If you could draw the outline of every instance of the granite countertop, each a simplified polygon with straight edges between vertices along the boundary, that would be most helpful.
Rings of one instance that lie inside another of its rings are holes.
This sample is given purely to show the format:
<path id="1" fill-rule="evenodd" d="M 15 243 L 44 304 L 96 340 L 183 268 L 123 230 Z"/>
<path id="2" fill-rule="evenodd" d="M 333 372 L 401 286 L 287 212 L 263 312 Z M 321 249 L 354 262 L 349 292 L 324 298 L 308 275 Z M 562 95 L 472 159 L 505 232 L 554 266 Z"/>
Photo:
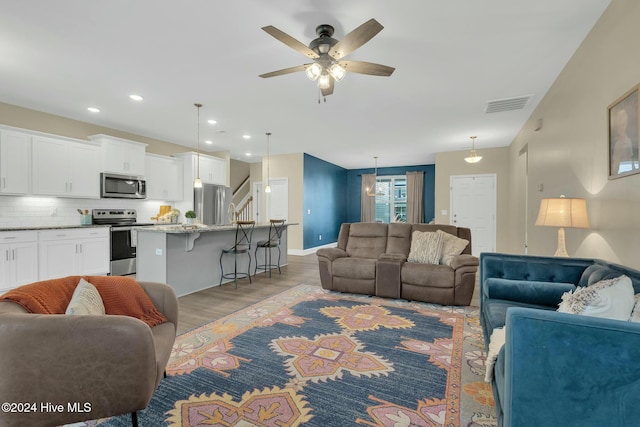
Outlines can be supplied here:
<path id="1" fill-rule="evenodd" d="M 226 231 L 235 230 L 236 225 L 232 224 L 228 225 L 211 225 L 213 226 L 198 224 L 200 225 L 176 224 L 162 224 L 164 225 L 159 225 L 143 227 L 136 227 L 135 229 L 139 232 L 150 232 L 174 234 L 186 234 L 206 232 Z M 254 228 L 267 228 L 271 225 L 268 223 L 257 223 Z M 285 223 L 285 226 L 298 225 L 298 223 Z"/>
<path id="2" fill-rule="evenodd" d="M 99 228 L 110 227 L 107 225 L 92 225 L 94 224 L 86 225 L 82 225 L 79 224 L 75 225 L 64 225 L 42 226 L 27 226 L 5 227 L 0 227 L 0 232 L 30 231 L 38 231 L 59 229 L 86 228 Z"/>

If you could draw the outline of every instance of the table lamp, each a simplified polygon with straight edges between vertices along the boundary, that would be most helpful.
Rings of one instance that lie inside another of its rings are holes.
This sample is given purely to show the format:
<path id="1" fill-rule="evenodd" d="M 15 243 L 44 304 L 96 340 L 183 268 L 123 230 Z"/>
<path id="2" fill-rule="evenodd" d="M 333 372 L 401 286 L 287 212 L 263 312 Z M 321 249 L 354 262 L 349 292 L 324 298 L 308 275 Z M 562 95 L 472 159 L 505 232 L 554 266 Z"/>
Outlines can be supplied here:
<path id="1" fill-rule="evenodd" d="M 568 257 L 565 244 L 565 227 L 576 228 L 590 228 L 587 211 L 586 200 L 581 198 L 566 198 L 562 196 L 559 198 L 552 198 L 542 199 L 538 216 L 535 225 L 544 226 L 559 227 L 558 232 L 558 246 L 554 256 Z"/>

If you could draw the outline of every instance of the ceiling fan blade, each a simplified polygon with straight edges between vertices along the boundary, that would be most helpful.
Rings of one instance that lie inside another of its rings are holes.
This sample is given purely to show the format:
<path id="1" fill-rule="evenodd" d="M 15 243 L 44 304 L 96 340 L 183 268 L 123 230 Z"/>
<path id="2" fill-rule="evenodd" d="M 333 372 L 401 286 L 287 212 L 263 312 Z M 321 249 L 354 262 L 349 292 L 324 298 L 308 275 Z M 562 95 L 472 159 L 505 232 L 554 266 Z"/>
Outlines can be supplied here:
<path id="1" fill-rule="evenodd" d="M 319 58 L 319 55 L 301 42 L 292 37 L 280 30 L 272 26 L 266 26 L 261 28 L 273 37 L 297 51 L 310 58 L 315 59 Z"/>
<path id="2" fill-rule="evenodd" d="M 288 68 L 275 71 L 259 75 L 259 77 L 265 78 L 274 77 L 287 74 L 305 70 L 310 64 L 305 64 L 297 66 Z"/>
<path id="3" fill-rule="evenodd" d="M 379 22 L 374 19 L 370 19 L 370 20 L 361 25 L 349 33 L 341 40 L 331 48 L 329 55 L 337 60 L 346 56 L 358 48 L 366 43 L 382 30 L 384 27 Z"/>
<path id="4" fill-rule="evenodd" d="M 394 72 L 395 68 L 379 64 L 367 62 L 359 61 L 340 61 L 339 64 L 349 72 L 369 75 L 380 76 L 390 76 Z"/>
<path id="5" fill-rule="evenodd" d="M 321 89 L 321 91 L 322 95 L 326 97 L 327 96 L 333 94 L 334 90 L 334 81 L 333 77 L 331 77 L 329 78 L 330 84 L 329 88 L 325 89 Z"/>

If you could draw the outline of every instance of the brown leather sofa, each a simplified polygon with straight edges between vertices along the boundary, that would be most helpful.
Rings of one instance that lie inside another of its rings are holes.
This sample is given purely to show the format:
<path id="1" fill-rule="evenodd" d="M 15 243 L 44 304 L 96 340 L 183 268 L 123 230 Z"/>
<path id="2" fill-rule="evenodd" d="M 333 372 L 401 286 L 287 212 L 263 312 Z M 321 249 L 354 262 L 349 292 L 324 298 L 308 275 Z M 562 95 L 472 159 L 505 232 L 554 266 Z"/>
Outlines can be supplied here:
<path id="1" fill-rule="evenodd" d="M 398 298 L 449 305 L 469 305 L 473 294 L 479 262 L 478 258 L 471 255 L 471 229 L 447 225 L 393 223 L 389 224 L 375 223 L 345 223 L 341 227 L 336 248 L 322 248 L 317 251 L 322 288 L 336 291 L 374 295 L 382 297 Z M 454 256 L 449 265 L 407 262 L 411 247 L 412 235 L 413 231 L 434 232 L 439 229 L 469 242 L 460 255 Z"/>
<path id="2" fill-rule="evenodd" d="M 5 301 L 0 302 L 0 394 L 2 401 L 17 404 L 15 412 L 3 410 L 0 414 L 0 426 L 53 426 L 128 413 L 132 414 L 133 424 L 137 423 L 136 411 L 146 408 L 162 378 L 175 340 L 178 317 L 177 299 L 171 287 L 161 283 L 139 282 L 157 309 L 168 321 L 151 328 L 144 322 L 133 317 L 118 315 L 95 315 L 73 316 L 61 314 L 32 314 L 16 303 Z M 48 403 L 61 406 L 58 412 L 42 408 Z M 35 408 L 23 404 L 36 404 Z"/>

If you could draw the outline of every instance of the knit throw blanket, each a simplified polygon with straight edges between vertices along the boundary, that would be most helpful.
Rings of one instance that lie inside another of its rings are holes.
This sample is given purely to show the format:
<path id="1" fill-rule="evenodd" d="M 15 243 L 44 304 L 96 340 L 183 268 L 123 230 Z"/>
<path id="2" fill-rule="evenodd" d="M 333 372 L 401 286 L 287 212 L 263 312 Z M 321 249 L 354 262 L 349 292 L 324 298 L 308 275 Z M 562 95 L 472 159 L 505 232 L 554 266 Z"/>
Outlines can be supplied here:
<path id="1" fill-rule="evenodd" d="M 159 312 L 138 282 L 131 278 L 119 276 L 69 276 L 67 277 L 37 282 L 11 290 L 0 296 L 0 301 L 8 301 L 18 304 L 30 313 L 41 314 L 64 314 L 80 279 L 83 278 L 96 287 L 102 299 L 107 315 L 123 315 L 138 318 L 152 327 L 168 321 L 163 314 Z"/>

